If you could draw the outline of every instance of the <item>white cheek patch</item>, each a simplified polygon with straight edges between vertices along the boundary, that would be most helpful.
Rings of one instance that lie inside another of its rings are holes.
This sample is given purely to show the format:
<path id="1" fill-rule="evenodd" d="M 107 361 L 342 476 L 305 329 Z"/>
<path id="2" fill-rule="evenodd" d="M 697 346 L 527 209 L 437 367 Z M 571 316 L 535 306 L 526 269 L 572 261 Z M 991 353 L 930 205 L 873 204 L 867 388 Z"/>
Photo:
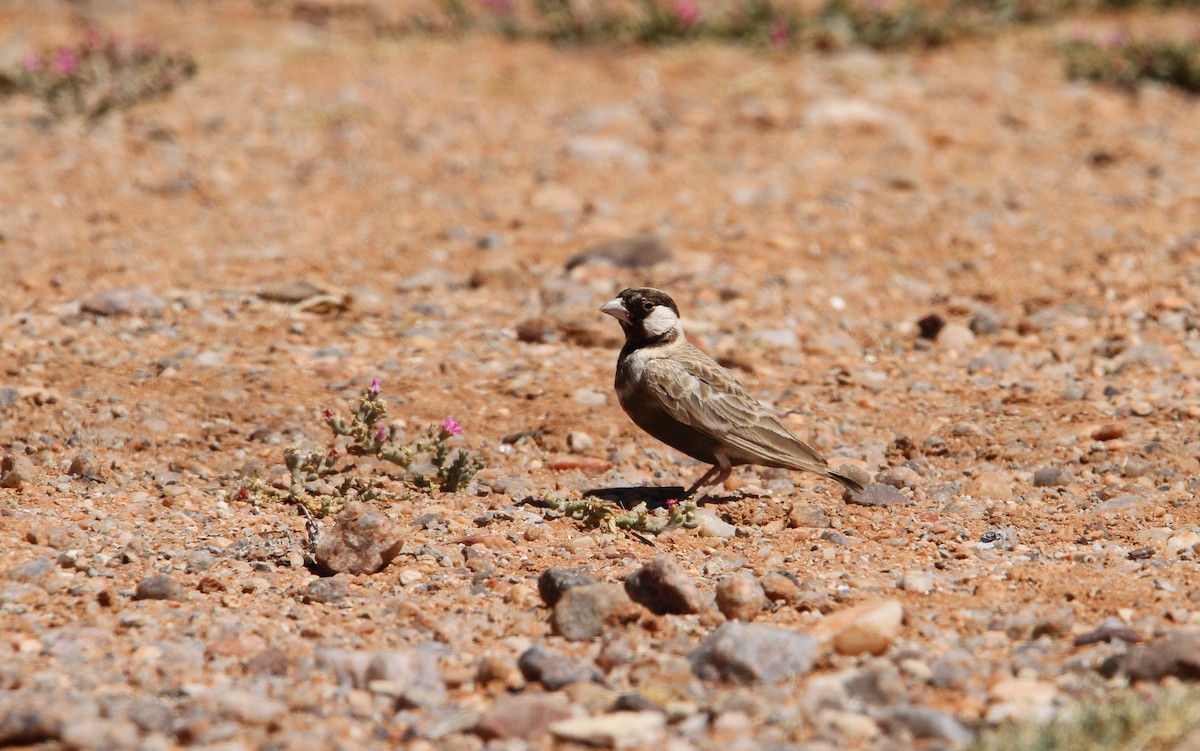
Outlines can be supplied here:
<path id="1" fill-rule="evenodd" d="M 681 323 L 678 317 L 670 308 L 661 305 L 656 307 L 645 318 L 643 322 L 643 331 L 650 337 L 660 336 L 674 329 L 682 331 Z"/>

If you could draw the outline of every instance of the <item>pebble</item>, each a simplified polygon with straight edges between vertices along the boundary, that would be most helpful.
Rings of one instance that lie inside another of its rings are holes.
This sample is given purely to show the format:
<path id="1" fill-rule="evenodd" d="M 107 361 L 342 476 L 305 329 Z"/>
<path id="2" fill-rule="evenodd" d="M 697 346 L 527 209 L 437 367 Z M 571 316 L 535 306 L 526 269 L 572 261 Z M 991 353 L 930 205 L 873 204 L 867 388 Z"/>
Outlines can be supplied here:
<path id="1" fill-rule="evenodd" d="M 910 498 L 892 486 L 876 482 L 872 482 L 865 485 L 863 491 L 855 493 L 847 491 L 844 496 L 847 503 L 864 506 L 883 507 L 899 505 L 910 505 L 915 502 Z"/>
<path id="2" fill-rule="evenodd" d="M 996 312 L 989 308 L 985 307 L 980 307 L 975 310 L 970 319 L 968 324 L 969 330 L 978 336 L 999 334 L 1001 328 L 1000 320 Z"/>
<path id="3" fill-rule="evenodd" d="M 555 340 L 557 333 L 557 328 L 552 320 L 544 316 L 539 316 L 521 321 L 516 325 L 515 330 L 518 341 L 528 343 L 547 343 Z"/>
<path id="4" fill-rule="evenodd" d="M 593 439 L 588 433 L 580 431 L 569 431 L 567 438 L 568 449 L 574 453 L 584 453 L 593 449 L 595 444 Z"/>
<path id="5" fill-rule="evenodd" d="M 370 574 L 378 572 L 392 560 L 401 548 L 403 540 L 394 523 L 368 503 L 350 502 L 337 517 L 332 528 L 324 531 L 314 551 L 315 562 L 324 570 L 331 573 Z"/>
<path id="6" fill-rule="evenodd" d="M 139 315 L 158 313 L 165 309 L 166 305 L 165 301 L 144 287 L 130 287 L 94 294 L 80 301 L 80 311 L 100 316 Z"/>
<path id="7" fill-rule="evenodd" d="M 1110 657 L 1100 665 L 1100 674 L 1110 678 L 1120 673 L 1135 681 L 1157 681 L 1169 676 L 1187 679 L 1200 674 L 1200 631 L 1193 630 L 1177 632 L 1144 644 L 1130 647 L 1126 652 Z"/>
<path id="8" fill-rule="evenodd" d="M 1011 500 L 1013 493 L 1012 480 L 1004 474 L 996 471 L 983 471 L 968 481 L 963 492 L 975 499 L 984 500 Z"/>
<path id="9" fill-rule="evenodd" d="M 721 626 L 689 656 L 696 676 L 706 680 L 720 679 L 729 682 L 749 685 L 772 683 L 806 674 L 812 669 L 819 652 L 819 643 L 811 636 L 762 624 L 748 624 L 732 621 Z"/>
<path id="10" fill-rule="evenodd" d="M 773 602 L 782 602 L 789 605 L 794 605 L 800 601 L 802 594 L 800 586 L 794 578 L 781 573 L 769 573 L 759 580 L 767 599 Z"/>
<path id="11" fill-rule="evenodd" d="M 86 479 L 99 481 L 104 479 L 105 473 L 102 467 L 95 457 L 91 449 L 84 449 L 75 456 L 69 466 L 68 473 L 72 475 Z"/>
<path id="12" fill-rule="evenodd" d="M 919 319 L 916 323 L 919 335 L 922 339 L 931 340 L 936 340 L 941 330 L 947 325 L 945 319 L 940 315 L 936 313 L 931 313 Z"/>
<path id="13" fill-rule="evenodd" d="M 919 481 L 920 477 L 916 471 L 908 467 L 901 466 L 887 469 L 878 473 L 875 479 L 877 483 L 891 486 L 899 490 L 914 488 Z"/>
<path id="14" fill-rule="evenodd" d="M 345 598 L 348 594 L 348 586 L 347 579 L 343 574 L 338 576 L 314 579 L 306 587 L 304 597 L 305 602 L 328 603 L 335 603 Z"/>
<path id="15" fill-rule="evenodd" d="M 705 508 L 698 508 L 694 514 L 694 519 L 697 525 L 696 532 L 701 538 L 731 539 L 737 534 L 737 527 L 723 520 L 712 511 Z"/>
<path id="16" fill-rule="evenodd" d="M 172 580 L 169 575 L 160 573 L 148 576 L 139 581 L 135 588 L 134 600 L 164 600 L 183 601 L 186 596 L 182 586 Z"/>
<path id="17" fill-rule="evenodd" d="M 548 732 L 551 724 L 574 717 L 575 712 L 569 701 L 562 694 L 531 693 L 500 695 L 493 704 L 480 715 L 474 728 L 475 733 L 488 740 L 495 739 L 504 740 L 511 739 L 534 740 L 543 736 Z"/>
<path id="18" fill-rule="evenodd" d="M 638 602 L 657 614 L 692 614 L 701 612 L 702 603 L 698 589 L 692 579 L 674 557 L 659 556 L 628 576 L 624 582 L 625 591 L 633 601 Z"/>
<path id="19" fill-rule="evenodd" d="M 917 740 L 943 741 L 954 747 L 961 747 L 973 741 L 976 735 L 969 728 L 951 714 L 927 707 L 904 705 L 887 710 L 880 718 L 884 726 L 890 730 L 898 726 L 904 728 Z"/>
<path id="20" fill-rule="evenodd" d="M 666 716 L 656 711 L 620 711 L 602 715 L 562 720 L 549 725 L 551 733 L 560 740 L 573 741 L 603 748 L 622 749 L 641 746 L 652 746 L 661 742 L 665 733 Z"/>
<path id="21" fill-rule="evenodd" d="M 821 507 L 813 503 L 796 503 L 788 510 L 787 523 L 788 528 L 830 528 L 830 519 Z"/>
<path id="22" fill-rule="evenodd" d="M 731 620 L 751 621 L 764 609 L 767 600 L 763 587 L 750 570 L 742 569 L 720 580 L 716 586 L 715 598 L 719 611 Z"/>
<path id="23" fill-rule="evenodd" d="M 554 607 L 566 591 L 573 587 L 596 583 L 595 577 L 585 569 L 581 568 L 568 569 L 558 568 L 549 568 L 538 577 L 538 591 L 544 603 L 550 607 Z"/>
<path id="24" fill-rule="evenodd" d="M 555 633 L 573 641 L 584 641 L 598 638 L 620 623 L 635 620 L 639 617 L 641 610 L 630 598 L 624 586 L 608 583 L 578 585 L 567 589 L 555 604 L 552 619 Z"/>
<path id="25" fill-rule="evenodd" d="M 998 681 L 989 688 L 989 697 L 993 703 L 989 706 L 984 720 L 991 725 L 1009 721 L 1042 723 L 1049 720 L 1054 714 L 1054 701 L 1058 694 L 1058 689 L 1053 683 L 1022 678 L 1012 678 Z"/>
<path id="26" fill-rule="evenodd" d="M 526 680 L 540 682 L 548 691 L 557 691 L 570 684 L 582 682 L 594 682 L 599 683 L 603 681 L 603 674 L 595 664 L 569 657 L 540 645 L 533 645 L 523 652 L 518 659 L 517 665 Z"/>
<path id="27" fill-rule="evenodd" d="M 1124 425 L 1117 423 L 1107 423 L 1094 429 L 1091 434 L 1091 439 L 1099 441 L 1111 441 L 1119 439 L 1125 436 L 1126 432 Z"/>
<path id="28" fill-rule="evenodd" d="M 0 461 L 0 488 L 8 488 L 17 489 L 32 484 L 36 481 L 36 469 L 32 461 L 23 454 L 7 454 Z"/>
<path id="29" fill-rule="evenodd" d="M 1185 530 L 1174 534 L 1169 537 L 1166 544 L 1165 551 L 1166 557 L 1171 558 L 1175 558 L 1186 551 L 1187 552 L 1193 554 L 1200 552 L 1200 534 L 1191 530 Z"/>
<path id="30" fill-rule="evenodd" d="M 932 574 L 924 571 L 911 571 L 903 573 L 899 583 L 899 588 L 907 592 L 922 594 L 927 594 L 932 592 L 935 588 L 935 582 Z"/>
<path id="31" fill-rule="evenodd" d="M 1046 467 L 1035 469 L 1033 476 L 1033 485 L 1036 487 L 1060 487 L 1068 485 L 1074 480 L 1072 473 L 1068 470 L 1060 468 Z"/>
<path id="32" fill-rule="evenodd" d="M 398 696 L 409 694 L 424 696 L 442 696 L 446 691 L 439 664 L 444 648 L 434 644 L 426 644 L 403 649 L 381 650 L 317 649 L 314 655 L 318 664 L 331 671 L 339 685 L 350 688 L 369 690 L 374 682 L 387 684 L 388 693 Z"/>
<path id="33" fill-rule="evenodd" d="M 960 323 L 952 322 L 942 327 L 937 335 L 936 340 L 938 346 L 948 350 L 957 351 L 969 348 L 975 342 L 975 335 L 970 328 Z"/>
<path id="34" fill-rule="evenodd" d="M 660 236 L 652 234 L 643 234 L 607 241 L 591 246 L 568 260 L 565 267 L 569 270 L 586 263 L 603 262 L 627 268 L 648 267 L 671 259 L 673 255 L 671 248 Z"/>
<path id="35" fill-rule="evenodd" d="M 902 604 L 898 600 L 886 599 L 854 606 L 828 615 L 808 631 L 822 644 L 829 644 L 840 654 L 852 656 L 863 654 L 879 655 L 885 652 L 899 634 L 902 625 L 904 613 Z"/>

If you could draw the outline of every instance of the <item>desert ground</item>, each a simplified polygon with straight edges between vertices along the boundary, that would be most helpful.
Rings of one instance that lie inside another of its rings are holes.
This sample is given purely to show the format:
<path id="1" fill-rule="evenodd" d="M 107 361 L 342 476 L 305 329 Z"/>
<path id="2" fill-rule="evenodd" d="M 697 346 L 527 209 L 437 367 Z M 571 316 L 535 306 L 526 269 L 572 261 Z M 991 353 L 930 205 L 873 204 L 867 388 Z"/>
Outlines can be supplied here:
<path id="1" fill-rule="evenodd" d="M 197 74 L 168 96 L 92 121 L 51 119 L 33 97 L 0 98 L 0 578 L 0 744 L 46 749 L 620 748 L 701 749 L 955 749 L 1010 721 L 1038 721 L 1134 684 L 1147 693 L 1197 674 L 1191 640 L 1200 626 L 1200 102 L 1159 84 L 1128 91 L 1065 80 L 1057 46 L 1071 34 L 1160 20 L 1141 16 L 1071 19 L 926 49 L 769 52 L 707 41 L 659 47 L 554 44 L 479 35 L 375 35 L 353 24 L 323 25 L 265 2 L 113 2 L 17 2 L 0 5 L 0 63 L 73 39 L 91 25 L 154 38 L 195 55 Z M 622 332 L 598 307 L 626 286 L 659 286 L 678 301 L 688 335 L 831 460 L 871 484 L 860 499 L 817 476 L 744 466 L 684 523 L 640 532 L 555 511 L 593 491 L 665 518 L 663 501 L 707 469 L 640 432 L 619 408 L 611 380 Z M 322 410 L 347 416 L 375 378 L 397 435 L 411 438 L 451 417 L 463 430 L 448 445 L 477 453 L 486 467 L 455 492 L 414 488 L 396 467 L 369 457 L 347 458 L 382 496 L 309 521 L 297 505 L 248 488 L 287 488 L 286 448 L 335 445 Z"/>

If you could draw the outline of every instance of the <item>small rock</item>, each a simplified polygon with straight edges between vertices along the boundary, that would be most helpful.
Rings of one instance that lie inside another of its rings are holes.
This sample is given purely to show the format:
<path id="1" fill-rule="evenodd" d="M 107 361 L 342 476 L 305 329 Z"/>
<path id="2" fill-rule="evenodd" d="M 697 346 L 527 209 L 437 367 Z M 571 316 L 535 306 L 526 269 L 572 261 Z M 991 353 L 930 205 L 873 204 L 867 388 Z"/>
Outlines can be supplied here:
<path id="1" fill-rule="evenodd" d="M 571 658 L 539 645 L 534 645 L 521 654 L 517 664 L 526 681 L 539 681 L 547 690 L 556 691 L 570 684 L 584 682 L 594 682 L 599 683 L 603 681 L 603 674 L 595 664 Z"/>
<path id="2" fill-rule="evenodd" d="M 1074 638 L 1073 644 L 1077 647 L 1100 643 L 1108 643 L 1114 641 L 1122 641 L 1128 644 L 1135 644 L 1143 641 L 1142 635 L 1137 631 L 1131 628 L 1120 626 L 1102 626 L 1102 627 L 1080 634 Z"/>
<path id="3" fill-rule="evenodd" d="M 1185 530 L 1176 533 L 1170 536 L 1167 541 L 1165 549 L 1166 556 L 1169 558 L 1175 558 L 1185 551 L 1192 553 L 1200 552 L 1200 534 L 1191 530 Z"/>
<path id="4" fill-rule="evenodd" d="M 983 471 L 969 481 L 964 489 L 965 493 L 975 499 L 1004 500 L 1011 500 L 1013 491 L 1011 480 L 1003 474 L 993 471 Z"/>
<path id="5" fill-rule="evenodd" d="M 700 537 L 723 539 L 731 539 L 737 534 L 737 527 L 723 520 L 709 509 L 699 508 L 694 513 L 693 518 L 697 525 L 696 532 Z"/>
<path id="6" fill-rule="evenodd" d="M 15 404 L 20 398 L 20 391 L 14 387 L 5 386 L 0 388 L 0 409 L 5 409 Z"/>
<path id="7" fill-rule="evenodd" d="M 338 602 L 348 596 L 348 583 L 344 574 L 332 577 L 315 579 L 309 583 L 306 588 L 304 598 L 305 602 L 328 603 Z"/>
<path id="8" fill-rule="evenodd" d="M 967 687 L 976 666 L 976 657 L 967 651 L 959 648 L 952 648 L 936 660 L 931 667 L 931 684 L 939 688 L 950 689 L 960 691 Z"/>
<path id="9" fill-rule="evenodd" d="M 594 448 L 594 440 L 588 433 L 580 431 L 570 431 L 567 437 L 567 443 L 569 450 L 575 453 L 584 453 Z"/>
<path id="10" fill-rule="evenodd" d="M 397 696 L 438 697 L 445 695 L 445 687 L 439 664 L 444 648 L 433 644 L 426 644 L 404 649 L 384 650 L 361 650 L 319 649 L 315 654 L 318 664 L 333 672 L 338 683 L 345 687 L 368 690 L 374 682 L 387 684 L 388 692 Z"/>
<path id="11" fill-rule="evenodd" d="M 148 576 L 139 581 L 135 588 L 134 600 L 166 600 L 181 601 L 185 599 L 183 587 L 172 580 L 169 575 L 160 573 Z"/>
<path id="12" fill-rule="evenodd" d="M 90 480 L 101 481 L 104 477 L 104 470 L 96 459 L 93 453 L 90 449 L 84 449 L 73 458 L 68 470 L 68 474 Z"/>
<path id="13" fill-rule="evenodd" d="M 894 487 L 876 482 L 866 484 L 862 492 L 853 492 L 848 489 L 844 492 L 843 498 L 845 502 L 856 505 L 883 507 L 897 505 L 910 505 L 914 503 L 912 499 L 902 493 Z"/>
<path id="14" fill-rule="evenodd" d="M 932 574 L 924 571 L 910 571 L 903 574 L 900 580 L 899 585 L 900 589 L 909 592 L 921 594 L 927 594 L 931 592 L 935 589 L 935 582 Z"/>
<path id="15" fill-rule="evenodd" d="M 656 711 L 629 712 L 619 711 L 603 715 L 563 720 L 550 725 L 550 731 L 558 739 L 583 743 L 593 746 L 616 749 L 623 749 L 638 746 L 651 746 L 660 743 L 665 734 L 666 716 Z"/>
<path id="16" fill-rule="evenodd" d="M 996 313 L 989 308 L 983 307 L 979 307 L 972 315 L 968 324 L 969 330 L 978 336 L 998 334 L 1001 329 L 1000 320 Z"/>
<path id="17" fill-rule="evenodd" d="M 793 606 L 800 601 L 802 592 L 798 583 L 792 577 L 779 573 L 771 573 L 762 577 L 760 583 L 767 599 L 773 602 L 782 602 Z"/>
<path id="18" fill-rule="evenodd" d="M 743 569 L 730 576 L 725 577 L 718 582 L 715 593 L 715 597 L 718 608 L 730 620 L 751 621 L 762 611 L 767 602 L 764 590 L 751 571 Z"/>
<path id="19" fill-rule="evenodd" d="M 32 461 L 26 456 L 22 454 L 7 454 L 0 461 L 0 487 L 16 489 L 34 483 L 36 479 L 36 469 Z"/>
<path id="20" fill-rule="evenodd" d="M 625 588 L 619 585 L 606 583 L 597 583 L 571 587 L 564 592 L 554 607 L 552 619 L 555 632 L 571 641 L 583 641 L 600 637 L 617 624 L 634 621 L 640 616 L 640 608 L 630 600 Z"/>
<path id="21" fill-rule="evenodd" d="M 958 323 L 948 323 L 938 332 L 936 340 L 939 347 L 951 350 L 962 350 L 968 348 L 974 343 L 975 335 L 968 327 Z"/>
<path id="22" fill-rule="evenodd" d="M 561 694 L 534 693 L 501 695 L 479 718 L 473 731 L 485 739 L 511 739 L 534 740 L 546 734 L 553 723 L 571 718 L 575 713 L 568 700 Z"/>
<path id="23" fill-rule="evenodd" d="M 698 677 L 708 680 L 717 679 L 748 685 L 776 682 L 805 674 L 812 669 L 818 654 L 819 644 L 813 637 L 761 624 L 748 624 L 732 621 L 721 626 L 689 656 L 693 670 Z"/>
<path id="24" fill-rule="evenodd" d="M 246 725 L 257 726 L 267 726 L 274 722 L 287 711 L 287 705 L 281 702 L 251 691 L 225 686 L 221 691 L 214 692 L 218 711 L 221 715 L 235 719 Z"/>
<path id="25" fill-rule="evenodd" d="M 1036 487 L 1060 487 L 1068 485 L 1074 480 L 1072 473 L 1068 470 L 1060 468 L 1046 467 L 1035 469 L 1033 476 L 1033 485 Z"/>
<path id="26" fill-rule="evenodd" d="M 924 339 L 931 340 L 935 340 L 938 336 L 940 332 L 946 325 L 946 321 L 937 313 L 932 313 L 923 317 L 917 321 L 919 336 Z"/>
<path id="27" fill-rule="evenodd" d="M 867 653 L 877 656 L 885 652 L 899 634 L 903 620 L 903 607 L 899 601 L 890 599 L 866 603 L 830 614 L 816 624 L 809 632 L 823 644 L 828 643 L 840 654 L 851 656 Z"/>
<path id="28" fill-rule="evenodd" d="M 827 515 L 821 507 L 812 503 L 798 503 L 789 508 L 787 519 L 788 528 L 830 528 L 830 521 Z"/>
<path id="29" fill-rule="evenodd" d="M 143 287 L 135 287 L 114 290 L 95 294 L 83 299 L 80 303 L 80 308 L 83 312 L 101 316 L 128 315 L 141 315 L 161 312 L 167 306 L 164 301 Z"/>
<path id="30" fill-rule="evenodd" d="M 1125 462 L 1122 468 L 1122 472 L 1125 478 L 1134 479 L 1145 475 L 1155 468 L 1153 464 L 1147 460 L 1136 457 L 1130 457 Z"/>
<path id="31" fill-rule="evenodd" d="M 690 576 L 674 558 L 661 555 L 628 576 L 625 581 L 625 591 L 633 601 L 638 602 L 657 614 L 692 614 L 700 612 L 702 605 L 699 592 Z"/>
<path id="32" fill-rule="evenodd" d="M 1101 674 L 1110 678 L 1121 672 L 1132 680 L 1157 681 L 1169 675 L 1186 679 L 1193 678 L 1200 673 L 1200 631 L 1185 631 L 1175 633 L 1139 646 L 1132 647 L 1124 653 L 1110 657 L 1100 667 Z"/>
<path id="33" fill-rule="evenodd" d="M 982 437 L 987 435 L 987 431 L 974 422 L 966 421 L 960 421 L 953 424 L 950 428 L 950 435 L 957 437 Z"/>
<path id="34" fill-rule="evenodd" d="M 554 323 L 548 317 L 541 316 L 524 320 L 518 323 L 515 329 L 518 341 L 528 343 L 545 343 L 553 341 L 556 337 L 556 329 Z"/>
<path id="35" fill-rule="evenodd" d="M 893 731 L 898 726 L 907 730 L 917 740 L 927 740 L 944 741 L 952 747 L 959 747 L 967 744 L 974 740 L 974 733 L 966 726 L 951 714 L 926 707 L 903 705 L 886 711 L 881 719 L 886 729 Z"/>
<path id="36" fill-rule="evenodd" d="M 479 265 L 468 278 L 468 284 L 475 289 L 486 287 L 490 289 L 515 290 L 524 288 L 528 283 L 529 275 L 511 262 L 506 260 L 489 260 Z"/>
<path id="37" fill-rule="evenodd" d="M 519 670 L 515 660 L 507 654 L 485 653 L 480 659 L 476 671 L 476 683 L 483 685 L 495 682 L 499 682 L 511 687 L 519 686 L 521 682 Z"/>
<path id="38" fill-rule="evenodd" d="M 539 594 L 547 606 L 554 607 L 565 592 L 573 587 L 596 583 L 595 579 L 586 569 L 580 568 L 569 569 L 557 568 L 550 568 L 543 572 L 538 578 L 538 588 Z"/>
<path id="39" fill-rule="evenodd" d="M 567 261 L 566 268 L 570 270 L 582 264 L 600 261 L 627 268 L 645 267 L 670 260 L 673 254 L 670 248 L 662 238 L 653 234 L 643 234 L 635 236 L 608 241 L 591 246 Z"/>
<path id="40" fill-rule="evenodd" d="M 916 471 L 908 467 L 901 466 L 887 469 L 877 474 L 875 481 L 881 484 L 888 485 L 899 490 L 914 488 L 918 482 L 920 478 Z"/>
<path id="41" fill-rule="evenodd" d="M 333 528 L 323 534 L 314 552 L 316 563 L 323 569 L 331 573 L 372 574 L 382 569 L 394 558 L 404 542 L 393 522 L 369 504 L 357 501 L 349 503 L 337 517 Z"/>
<path id="42" fill-rule="evenodd" d="M 1091 439 L 1099 441 L 1110 441 L 1119 439 L 1125 436 L 1126 432 L 1125 426 L 1119 423 L 1107 423 L 1093 430 L 1091 434 Z"/>
<path id="43" fill-rule="evenodd" d="M 1046 722 L 1053 714 L 1053 703 L 1058 694 L 1058 688 L 1053 684 L 1048 682 L 1019 678 L 1014 678 L 999 681 L 990 687 L 989 696 L 993 703 L 988 709 L 985 719 L 990 725 L 1008 721 Z"/>

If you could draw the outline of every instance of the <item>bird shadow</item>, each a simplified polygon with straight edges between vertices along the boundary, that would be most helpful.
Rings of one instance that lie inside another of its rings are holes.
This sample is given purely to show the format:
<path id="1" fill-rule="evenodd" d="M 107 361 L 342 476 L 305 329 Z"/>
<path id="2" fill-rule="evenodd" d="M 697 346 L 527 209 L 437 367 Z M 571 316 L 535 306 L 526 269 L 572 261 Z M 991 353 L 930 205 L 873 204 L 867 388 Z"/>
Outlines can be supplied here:
<path id="1" fill-rule="evenodd" d="M 680 499 L 686 490 L 683 486 L 636 486 L 634 487 L 620 487 L 596 488 L 585 491 L 582 496 L 597 498 L 620 506 L 625 509 L 630 509 L 641 503 L 646 503 L 647 508 L 666 507 L 668 501 Z M 701 498 L 695 499 L 698 505 L 709 504 L 720 504 L 737 500 L 739 496 L 714 496 L 706 495 Z"/>

